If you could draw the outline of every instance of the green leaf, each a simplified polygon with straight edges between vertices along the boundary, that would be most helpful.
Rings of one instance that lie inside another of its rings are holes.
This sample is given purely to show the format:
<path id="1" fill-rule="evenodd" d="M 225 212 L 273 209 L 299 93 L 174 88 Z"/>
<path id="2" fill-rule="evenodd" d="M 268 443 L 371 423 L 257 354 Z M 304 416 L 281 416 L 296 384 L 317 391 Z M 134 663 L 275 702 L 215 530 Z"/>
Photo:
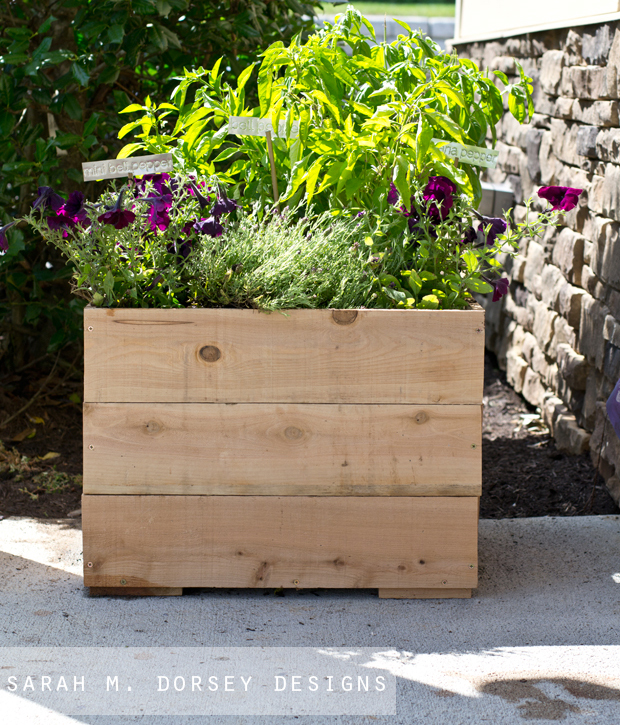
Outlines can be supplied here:
<path id="1" fill-rule="evenodd" d="M 123 147 L 117 155 L 117 159 L 127 158 L 136 151 L 143 150 L 144 148 L 144 144 L 135 142 L 136 143 L 131 143 Z"/>
<path id="2" fill-rule="evenodd" d="M 254 69 L 254 65 L 250 65 L 242 71 L 238 78 L 237 83 L 237 91 L 241 90 L 246 84 L 252 74 Z"/>
<path id="3" fill-rule="evenodd" d="M 477 270 L 478 266 L 478 258 L 473 251 L 468 249 L 463 252 L 461 256 L 466 265 L 468 273 L 471 274 Z"/>
<path id="4" fill-rule="evenodd" d="M 72 120 L 81 120 L 82 116 L 82 109 L 80 105 L 75 96 L 70 94 L 65 94 L 62 106 Z"/>
<path id="5" fill-rule="evenodd" d="M 125 34 L 124 27 L 121 25 L 116 24 L 110 26 L 107 31 L 108 39 L 113 43 L 120 44 L 123 40 Z"/>
<path id="6" fill-rule="evenodd" d="M 113 293 L 115 281 L 114 276 L 111 270 L 108 270 L 105 277 L 102 285 L 105 293 L 108 298 L 111 298 Z"/>
<path id="7" fill-rule="evenodd" d="M 439 309 L 439 301 L 438 297 L 434 294 L 430 294 L 423 297 L 421 301 L 418 303 L 417 307 L 423 309 Z"/>
<path id="8" fill-rule="evenodd" d="M 408 160 L 404 155 L 400 154 L 396 157 L 396 161 L 393 173 L 393 181 L 400 195 L 402 202 L 409 212 L 411 208 L 411 190 L 409 182 L 407 178 L 409 166 Z"/>
<path id="9" fill-rule="evenodd" d="M 117 136 L 120 140 L 136 128 L 141 126 L 141 121 L 134 121 L 124 125 L 119 131 Z"/>
<path id="10" fill-rule="evenodd" d="M 317 182 L 322 166 L 323 162 L 321 158 L 318 158 L 313 164 L 309 170 L 307 175 L 306 182 L 307 205 L 310 206 L 314 194 Z"/>
<path id="11" fill-rule="evenodd" d="M 88 85 L 89 80 L 89 76 L 85 69 L 81 64 L 77 63 L 73 63 L 71 69 L 72 74 L 75 79 L 80 85 L 84 87 Z"/>
<path id="12" fill-rule="evenodd" d="M 40 26 L 38 29 L 38 34 L 43 35 L 50 31 L 52 22 L 58 19 L 53 16 L 49 16 Z"/>
<path id="13" fill-rule="evenodd" d="M 463 280 L 466 287 L 472 291 L 478 293 L 483 294 L 488 293 L 493 291 L 493 286 L 481 279 L 477 278 L 470 277 Z"/>
<path id="14" fill-rule="evenodd" d="M 126 113 L 140 111 L 144 111 L 145 107 L 139 104 L 134 103 L 126 107 L 120 111 L 118 112 L 121 113 Z"/>
<path id="15" fill-rule="evenodd" d="M 221 162 L 226 160 L 230 158 L 236 154 L 240 149 L 236 146 L 232 147 L 226 149 L 219 154 L 214 160 L 213 158 L 213 163 Z"/>

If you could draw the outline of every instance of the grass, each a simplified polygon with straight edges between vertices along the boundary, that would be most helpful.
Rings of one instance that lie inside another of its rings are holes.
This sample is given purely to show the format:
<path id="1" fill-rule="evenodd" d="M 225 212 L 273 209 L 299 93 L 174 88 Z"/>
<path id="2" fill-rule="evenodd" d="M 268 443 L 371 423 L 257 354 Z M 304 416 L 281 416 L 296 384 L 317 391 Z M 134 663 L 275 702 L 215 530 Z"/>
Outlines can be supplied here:
<path id="1" fill-rule="evenodd" d="M 423 17 L 454 17 L 455 5 L 450 3 L 413 3 L 367 2 L 354 0 L 351 4 L 364 15 L 384 15 L 399 18 L 414 16 Z M 346 4 L 334 6 L 331 2 L 323 2 L 323 14 L 330 16 L 341 13 L 346 8 Z"/>

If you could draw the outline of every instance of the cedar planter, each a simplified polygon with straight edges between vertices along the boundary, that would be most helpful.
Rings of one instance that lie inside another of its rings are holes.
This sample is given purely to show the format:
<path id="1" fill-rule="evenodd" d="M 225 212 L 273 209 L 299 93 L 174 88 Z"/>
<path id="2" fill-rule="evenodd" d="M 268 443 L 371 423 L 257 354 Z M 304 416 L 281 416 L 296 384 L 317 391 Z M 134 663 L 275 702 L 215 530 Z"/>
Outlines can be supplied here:
<path id="1" fill-rule="evenodd" d="M 381 597 L 466 597 L 477 584 L 477 528 L 481 475 L 481 411 L 483 380 L 484 313 L 480 308 L 464 311 L 386 310 L 294 310 L 283 314 L 231 309 L 86 309 L 85 316 L 84 490 L 83 507 L 85 583 L 93 593 L 180 593 L 183 587 L 378 588 Z"/>

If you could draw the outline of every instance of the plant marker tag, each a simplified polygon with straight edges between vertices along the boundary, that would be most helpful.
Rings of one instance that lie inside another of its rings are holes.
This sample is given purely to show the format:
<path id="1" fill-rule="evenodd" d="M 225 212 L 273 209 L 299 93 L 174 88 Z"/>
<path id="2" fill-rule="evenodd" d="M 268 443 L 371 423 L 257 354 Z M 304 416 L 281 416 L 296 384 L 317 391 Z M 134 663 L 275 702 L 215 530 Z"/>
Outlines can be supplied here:
<path id="1" fill-rule="evenodd" d="M 89 162 L 82 162 L 83 173 L 85 181 L 119 178 L 127 176 L 140 176 L 148 174 L 171 173 L 173 169 L 173 158 L 171 153 L 164 153 L 155 155 Z"/>
<path id="2" fill-rule="evenodd" d="M 465 145 L 455 142 L 447 142 L 441 139 L 432 139 L 436 145 L 441 144 L 438 148 L 449 157 L 461 162 L 487 168 L 495 168 L 500 151 L 475 146 Z"/>
<path id="3" fill-rule="evenodd" d="M 273 193 L 274 195 L 274 200 L 279 211 L 279 192 L 277 184 L 277 177 L 275 167 L 275 162 L 272 141 L 271 137 L 271 133 L 268 129 L 265 134 L 267 143 L 268 153 L 271 171 Z"/>
<path id="4" fill-rule="evenodd" d="M 272 137 L 286 138 L 286 121 L 281 120 L 278 125 L 278 134 L 274 133 L 273 125 L 271 119 L 261 119 L 250 117 L 239 117 L 231 116 L 229 119 L 228 134 L 251 136 L 258 136 L 265 137 L 268 130 Z M 292 121 L 289 138 L 298 138 L 299 132 L 299 121 Z"/>

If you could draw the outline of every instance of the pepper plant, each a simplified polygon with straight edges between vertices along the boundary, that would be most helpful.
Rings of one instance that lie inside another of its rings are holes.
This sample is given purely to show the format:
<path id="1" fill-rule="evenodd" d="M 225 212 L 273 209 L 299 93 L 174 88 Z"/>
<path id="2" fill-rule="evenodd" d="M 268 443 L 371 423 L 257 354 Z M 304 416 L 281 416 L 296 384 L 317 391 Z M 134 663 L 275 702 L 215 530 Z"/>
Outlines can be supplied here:
<path id="1" fill-rule="evenodd" d="M 267 203 L 274 200 L 265 138 L 253 136 L 228 136 L 228 118 L 236 116 L 271 119 L 275 135 L 281 121 L 285 121 L 287 134 L 274 139 L 275 168 L 282 201 L 293 207 L 302 201 L 317 208 L 385 209 L 391 180 L 407 206 L 416 182 L 437 174 L 449 178 L 477 205 L 481 197 L 478 166 L 456 166 L 433 139 L 483 147 L 488 136 L 495 144 L 495 128 L 504 113 L 504 95 L 511 113 L 522 123 L 533 111 L 531 81 L 519 66 L 520 80 L 512 85 L 500 70 L 490 76 L 480 71 L 473 61 L 445 53 L 427 37 L 402 22 L 404 34 L 391 44 L 377 42 L 371 23 L 349 5 L 346 12 L 324 30 L 313 35 L 303 44 L 297 36 L 288 46 L 276 41 L 264 53 L 258 71 L 259 106 L 247 107 L 244 90 L 254 69 L 250 66 L 238 76 L 236 86 L 225 82 L 218 62 L 210 69 L 185 70 L 168 103 L 132 104 L 123 111 L 141 116 L 125 125 L 119 134 L 123 137 L 134 131 L 135 137 L 121 150 L 121 158 L 137 152 L 159 153 L 171 150 L 184 169 L 217 176 L 232 186 L 233 196 Z M 295 121 L 299 127 L 298 138 L 289 133 Z"/>

